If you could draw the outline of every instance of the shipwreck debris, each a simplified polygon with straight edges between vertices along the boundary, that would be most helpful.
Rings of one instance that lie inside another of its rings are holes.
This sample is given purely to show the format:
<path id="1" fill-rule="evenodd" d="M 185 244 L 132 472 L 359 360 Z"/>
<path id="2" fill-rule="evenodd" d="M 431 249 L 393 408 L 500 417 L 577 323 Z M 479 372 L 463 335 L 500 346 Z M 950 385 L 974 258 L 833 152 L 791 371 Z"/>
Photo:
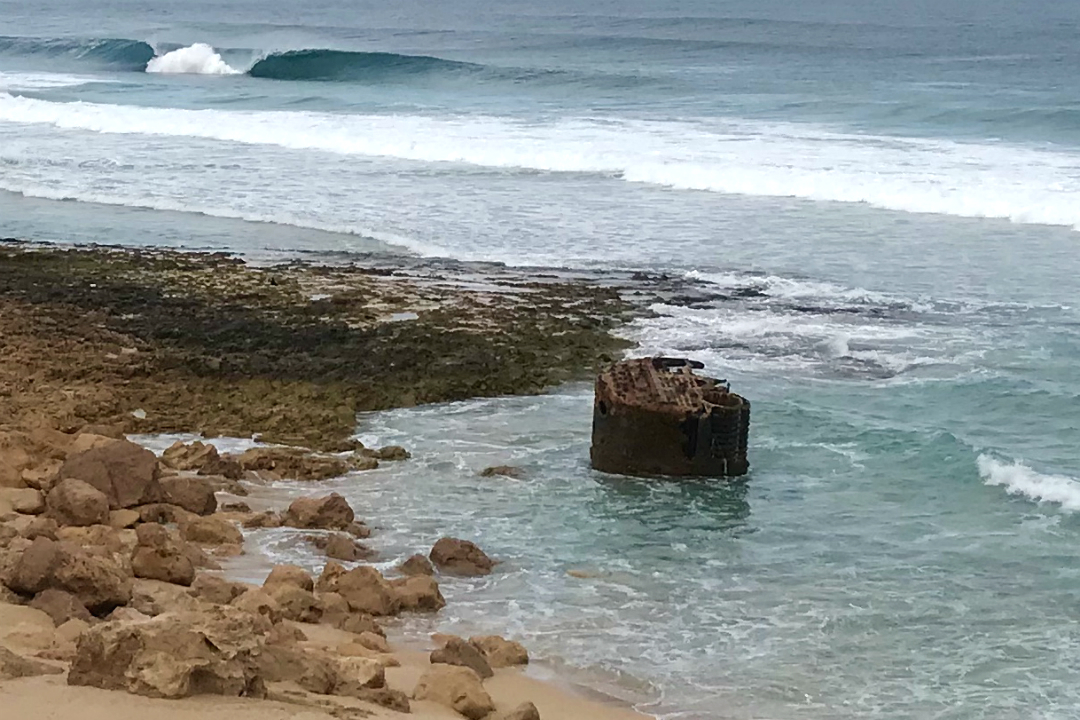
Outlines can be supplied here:
<path id="1" fill-rule="evenodd" d="M 726 381 L 693 374 L 705 366 L 699 362 L 682 358 L 649 357 L 618 362 L 603 372 L 596 379 L 592 433 L 591 462 L 593 468 L 610 474 L 729 477 L 745 475 L 748 470 L 747 447 L 750 410 L 750 401 L 732 392 Z"/>

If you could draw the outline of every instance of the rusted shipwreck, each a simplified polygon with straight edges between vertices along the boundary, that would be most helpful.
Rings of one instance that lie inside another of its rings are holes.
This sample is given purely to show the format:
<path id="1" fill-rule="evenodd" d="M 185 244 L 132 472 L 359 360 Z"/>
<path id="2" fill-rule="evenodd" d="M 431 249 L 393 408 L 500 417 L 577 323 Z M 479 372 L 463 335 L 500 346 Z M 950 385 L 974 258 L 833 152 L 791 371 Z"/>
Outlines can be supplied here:
<path id="1" fill-rule="evenodd" d="M 748 472 L 747 446 L 750 411 L 750 402 L 731 391 L 726 381 L 693 374 L 705 366 L 699 362 L 682 358 L 648 357 L 616 363 L 598 376 L 595 388 L 591 454 L 591 464 L 595 469 L 609 473 L 646 476 L 684 476 L 731 477 L 744 475 Z"/>

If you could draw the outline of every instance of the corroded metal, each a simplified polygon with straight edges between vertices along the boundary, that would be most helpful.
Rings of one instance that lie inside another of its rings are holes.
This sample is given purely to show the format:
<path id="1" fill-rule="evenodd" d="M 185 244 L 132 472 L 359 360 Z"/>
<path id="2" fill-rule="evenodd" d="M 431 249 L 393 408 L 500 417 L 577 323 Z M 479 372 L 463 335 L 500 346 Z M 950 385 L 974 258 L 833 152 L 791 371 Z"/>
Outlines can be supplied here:
<path id="1" fill-rule="evenodd" d="M 750 402 L 731 391 L 726 381 L 694 374 L 693 370 L 704 368 L 701 363 L 685 359 L 654 357 L 629 360 L 614 364 L 598 376 L 595 388 L 591 457 L 592 466 L 598 470 L 616 474 L 727 477 L 744 475 L 748 471 L 747 450 Z"/>

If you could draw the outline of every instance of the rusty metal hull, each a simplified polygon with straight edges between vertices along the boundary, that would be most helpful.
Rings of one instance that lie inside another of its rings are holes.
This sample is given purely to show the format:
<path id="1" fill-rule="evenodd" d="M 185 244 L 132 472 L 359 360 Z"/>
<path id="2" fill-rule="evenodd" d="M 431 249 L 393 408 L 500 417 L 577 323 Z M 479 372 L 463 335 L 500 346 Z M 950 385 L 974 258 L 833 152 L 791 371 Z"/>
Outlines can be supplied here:
<path id="1" fill-rule="evenodd" d="M 692 370 L 702 366 L 689 360 L 662 358 L 643 358 L 617 363 L 599 375 L 596 384 L 590 457 L 593 468 L 609 473 L 650 476 L 686 476 L 731 477 L 744 475 L 748 471 L 747 450 L 750 404 L 745 398 L 730 392 L 724 382 L 694 374 Z"/>

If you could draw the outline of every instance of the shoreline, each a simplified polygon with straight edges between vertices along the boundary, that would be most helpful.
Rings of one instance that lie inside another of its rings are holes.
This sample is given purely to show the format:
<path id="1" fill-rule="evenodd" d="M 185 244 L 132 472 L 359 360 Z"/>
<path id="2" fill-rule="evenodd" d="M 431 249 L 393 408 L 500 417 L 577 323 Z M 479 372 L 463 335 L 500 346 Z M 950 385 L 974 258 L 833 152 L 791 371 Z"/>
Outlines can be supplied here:
<path id="1" fill-rule="evenodd" d="M 537 276 L 497 267 L 483 271 L 454 262 L 435 272 L 428 261 L 421 268 L 312 265 L 306 263 L 253 267 L 223 254 L 105 248 L 62 248 L 4 242 L 0 244 L 0 326 L 5 340 L 0 362 L 1 469 L 11 476 L 2 485 L 26 487 L 42 501 L 59 479 L 56 462 L 10 455 L 12 443 L 30 437 L 55 443 L 51 457 L 69 457 L 86 450 L 55 447 L 117 443 L 109 438 L 178 432 L 198 434 L 213 444 L 213 437 L 245 436 L 258 441 L 360 457 L 355 412 L 507 394 L 534 394 L 564 381 L 584 378 L 629 345 L 612 332 L 659 298 L 679 291 L 685 283 L 627 273 L 583 277 Z M 513 717 L 509 703 L 533 694 L 544 718 L 593 716 L 601 720 L 647 719 L 624 701 L 549 668 L 542 679 L 516 670 L 499 670 L 491 683 L 499 717 Z M 92 712 L 132 696 L 64 686 L 56 678 L 34 678 L 0 683 L 31 714 L 48 704 L 42 693 Z M 40 611 L 0 603 L 0 612 L 18 615 L 28 646 L 0 635 L 0 647 L 41 658 L 41 644 L 65 661 L 74 654 L 74 639 L 46 631 Z M 53 513 L 25 515 L 13 502 L 0 503 L 0 529 L 5 521 L 17 534 L 0 543 L 0 582 L 20 560 L 28 528 Z M 389 686 L 406 694 L 425 666 L 426 654 L 400 632 L 387 675 Z M 129 524 L 108 530 L 123 549 L 117 560 L 140 542 Z M 428 701 L 414 701 L 418 718 L 457 717 Z M 218 552 L 226 579 L 234 552 L 223 546 L 208 554 L 211 575 Z M 412 352 L 442 361 L 421 378 Z M 252 500 L 262 507 L 281 503 L 249 483 Z M 184 531 L 186 515 L 168 517 L 169 532 Z M 358 375 L 381 366 L 381 385 Z M 362 711 L 383 718 L 383 710 L 364 702 Z M 262 340 L 281 353 L 270 363 Z M 355 351 L 363 349 L 376 356 L 357 363 Z M 336 697 L 335 717 L 351 717 Z M 40 485 L 34 485 L 46 465 L 52 474 Z M 305 484 L 306 495 L 319 495 L 318 484 Z M 84 533 L 58 534 L 61 544 Z M 232 522 L 241 519 L 237 513 L 216 514 Z M 194 711 L 200 700 L 180 702 Z"/>

